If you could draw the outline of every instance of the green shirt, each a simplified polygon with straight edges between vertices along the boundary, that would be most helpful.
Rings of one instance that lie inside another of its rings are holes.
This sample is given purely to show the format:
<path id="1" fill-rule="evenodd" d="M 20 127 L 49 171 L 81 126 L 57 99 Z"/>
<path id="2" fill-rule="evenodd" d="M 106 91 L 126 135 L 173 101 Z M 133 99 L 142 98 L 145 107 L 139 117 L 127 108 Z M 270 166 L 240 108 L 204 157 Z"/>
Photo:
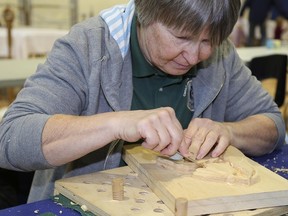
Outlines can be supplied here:
<path id="1" fill-rule="evenodd" d="M 173 108 L 175 111 L 178 119 L 182 125 L 183 128 L 187 128 L 188 125 L 192 118 L 193 114 L 193 110 L 188 108 L 187 105 L 190 93 L 189 91 L 190 89 L 187 84 L 191 79 L 195 72 L 192 68 L 186 75 L 180 76 L 174 76 L 167 74 L 155 67 L 148 63 L 144 57 L 141 51 L 138 43 L 136 25 L 136 18 L 135 16 L 132 23 L 131 32 L 131 48 L 132 57 L 133 79 L 133 94 L 132 105 L 131 110 L 137 110 L 141 109 L 144 110 L 151 109 L 168 106 Z"/>

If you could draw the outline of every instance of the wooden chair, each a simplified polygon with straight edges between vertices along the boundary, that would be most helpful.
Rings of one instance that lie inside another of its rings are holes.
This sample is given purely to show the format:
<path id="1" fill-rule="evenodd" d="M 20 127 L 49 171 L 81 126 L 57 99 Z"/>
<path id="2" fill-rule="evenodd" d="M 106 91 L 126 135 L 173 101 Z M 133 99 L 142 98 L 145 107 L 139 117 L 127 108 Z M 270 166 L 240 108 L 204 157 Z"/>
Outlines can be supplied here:
<path id="1" fill-rule="evenodd" d="M 272 55 L 266 56 L 256 57 L 252 59 L 248 66 L 251 70 L 253 75 L 259 80 L 263 83 L 268 79 L 274 79 L 276 84 L 275 86 L 268 86 L 268 90 L 274 87 L 275 87 L 274 94 L 273 96 L 275 101 L 278 106 L 279 107 L 280 107 L 284 104 L 286 92 L 286 84 L 287 62 L 287 55 L 278 54 L 274 54 Z"/>
<path id="2" fill-rule="evenodd" d="M 286 125 L 286 129 L 288 132 L 288 104 L 285 100 L 286 94 L 286 85 L 287 63 L 287 55 L 277 54 L 273 54 L 273 55 L 258 57 L 253 58 L 248 66 L 251 70 L 253 75 L 255 75 L 257 79 L 261 81 L 264 88 L 269 92 L 280 109 Z"/>
<path id="3" fill-rule="evenodd" d="M 4 9 L 3 13 L 3 17 L 6 25 L 7 31 L 7 36 L 8 52 L 8 58 L 12 58 L 12 32 L 13 22 L 15 17 L 14 13 L 10 7 L 9 5 Z"/>

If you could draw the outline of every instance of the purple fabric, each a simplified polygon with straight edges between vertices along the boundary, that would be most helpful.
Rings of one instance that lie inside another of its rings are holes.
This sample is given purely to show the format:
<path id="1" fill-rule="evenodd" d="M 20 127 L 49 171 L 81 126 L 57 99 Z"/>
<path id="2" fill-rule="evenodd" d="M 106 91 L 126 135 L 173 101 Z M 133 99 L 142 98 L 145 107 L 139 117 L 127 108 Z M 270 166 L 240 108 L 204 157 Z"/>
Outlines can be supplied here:
<path id="1" fill-rule="evenodd" d="M 44 200 L 15 207 L 9 208 L 2 210 L 0 210 L 0 215 L 3 216 L 24 216 L 49 215 L 73 216 L 78 216 L 82 215 L 78 212 L 72 209 L 66 208 L 58 204 L 51 199 L 46 199 L 48 200 Z"/>
<path id="2" fill-rule="evenodd" d="M 287 179 L 288 179 L 288 145 L 286 144 L 279 149 L 276 149 L 275 151 L 270 154 L 264 156 L 251 158 L 255 161 L 259 163 L 265 167 L 269 169 Z"/>

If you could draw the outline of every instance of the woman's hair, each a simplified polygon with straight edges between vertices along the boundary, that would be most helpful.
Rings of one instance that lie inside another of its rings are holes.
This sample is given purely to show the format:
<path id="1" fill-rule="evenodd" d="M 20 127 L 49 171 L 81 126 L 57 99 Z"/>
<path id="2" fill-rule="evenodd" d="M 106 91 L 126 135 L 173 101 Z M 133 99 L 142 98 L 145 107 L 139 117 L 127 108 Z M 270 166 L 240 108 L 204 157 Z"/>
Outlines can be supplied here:
<path id="1" fill-rule="evenodd" d="M 241 4 L 240 0 L 135 0 L 135 7 L 139 23 L 143 26 L 147 26 L 155 22 L 159 22 L 168 27 L 176 29 L 181 31 L 190 33 L 198 37 L 202 31 L 208 29 L 212 45 L 218 45 L 229 36 L 232 31 L 234 26 L 237 21 Z"/>

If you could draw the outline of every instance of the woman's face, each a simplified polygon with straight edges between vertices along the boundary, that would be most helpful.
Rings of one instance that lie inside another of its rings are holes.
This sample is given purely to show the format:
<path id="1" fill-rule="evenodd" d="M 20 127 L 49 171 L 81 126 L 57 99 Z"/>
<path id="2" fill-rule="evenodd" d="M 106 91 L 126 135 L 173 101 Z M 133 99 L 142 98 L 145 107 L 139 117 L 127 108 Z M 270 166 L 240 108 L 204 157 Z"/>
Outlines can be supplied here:
<path id="1" fill-rule="evenodd" d="M 160 23 L 154 23 L 154 24 L 144 27 L 139 26 L 137 30 L 138 35 L 138 39 L 140 47 L 145 57 L 150 63 L 168 74 L 173 75 L 182 75 L 186 73 L 195 65 L 200 62 L 209 58 L 213 51 L 207 31 L 202 32 L 199 37 L 195 38 L 182 32 L 176 30 L 171 28 L 168 28 Z"/>

